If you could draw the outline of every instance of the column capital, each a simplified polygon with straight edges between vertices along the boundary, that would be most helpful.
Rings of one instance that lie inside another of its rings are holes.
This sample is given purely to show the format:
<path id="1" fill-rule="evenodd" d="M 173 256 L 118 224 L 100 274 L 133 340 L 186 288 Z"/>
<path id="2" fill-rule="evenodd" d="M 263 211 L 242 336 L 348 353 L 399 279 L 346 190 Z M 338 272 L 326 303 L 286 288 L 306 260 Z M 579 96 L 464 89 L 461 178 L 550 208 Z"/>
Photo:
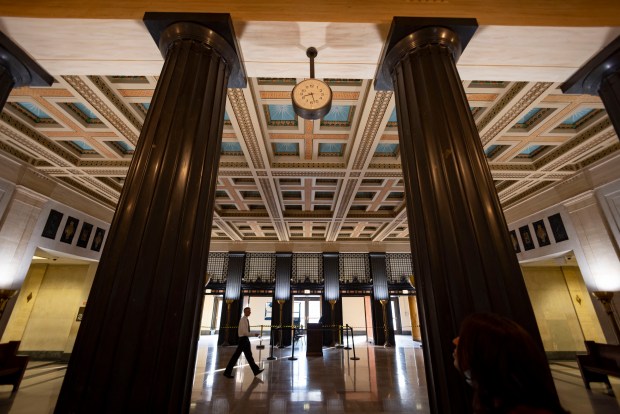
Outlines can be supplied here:
<path id="1" fill-rule="evenodd" d="M 448 47 L 452 51 L 455 62 L 456 62 L 476 31 L 478 26 L 476 19 L 470 18 L 435 18 L 413 17 L 394 17 L 390 29 L 388 36 L 382 50 L 378 68 L 374 81 L 375 90 L 394 90 L 391 74 L 396 64 L 409 52 L 415 48 L 429 44 L 442 44 Z"/>
<path id="2" fill-rule="evenodd" d="M 16 44 L 3 33 L 0 31 L 0 65 L 8 70 L 14 82 L 14 87 L 29 86 L 51 86 L 54 80 L 52 76 Z"/>
<path id="3" fill-rule="evenodd" d="M 239 47 L 230 15 L 226 13 L 171 13 L 147 12 L 142 19 L 165 59 L 169 46 L 176 40 L 183 39 L 199 41 L 211 47 L 221 55 L 228 65 L 230 72 L 228 87 L 233 88 L 246 88 L 247 81 Z"/>
<path id="4" fill-rule="evenodd" d="M 620 36 L 618 36 L 578 70 L 566 81 L 561 86 L 561 90 L 565 93 L 598 95 L 600 86 L 603 79 L 608 75 L 620 71 Z"/>

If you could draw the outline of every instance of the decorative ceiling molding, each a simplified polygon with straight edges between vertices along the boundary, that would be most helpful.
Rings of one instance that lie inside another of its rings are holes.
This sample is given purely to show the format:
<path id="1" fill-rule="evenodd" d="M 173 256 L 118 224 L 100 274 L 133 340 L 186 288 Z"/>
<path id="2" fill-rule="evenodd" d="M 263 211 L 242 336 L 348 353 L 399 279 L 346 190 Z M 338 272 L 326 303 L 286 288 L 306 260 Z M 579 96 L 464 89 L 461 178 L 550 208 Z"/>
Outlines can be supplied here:
<path id="1" fill-rule="evenodd" d="M 393 93 L 373 91 L 371 80 L 330 81 L 335 94 L 357 98 L 346 102 L 350 116 L 346 121 L 306 123 L 289 117 L 290 93 L 295 81 L 266 80 L 249 79 L 249 89 L 229 89 L 214 215 L 213 241 L 237 243 L 268 241 L 286 246 L 293 241 L 312 243 L 409 243 L 397 124 Z M 108 208 L 114 208 L 128 171 L 139 125 L 155 88 L 155 79 L 147 76 L 120 77 L 64 76 L 53 88 L 22 88 L 12 92 L 9 106 L 0 115 L 0 150 L 21 160 Z M 465 81 L 463 85 L 483 136 L 489 138 L 486 147 L 489 165 L 502 205 L 509 207 L 537 194 L 555 183 L 566 182 L 587 165 L 617 153 L 620 149 L 615 134 L 598 98 L 578 95 L 564 95 L 551 83 Z M 68 102 L 90 108 L 103 122 L 92 124 L 81 123 L 64 103 Z M 284 122 L 266 122 L 265 106 L 282 111 L 274 114 Z M 325 156 L 319 143 L 333 143 L 342 145 Z M 567 123 L 567 119 L 578 119 L 585 113 L 591 114 L 580 122 Z M 529 127 L 515 128 L 527 118 Z M 37 115 L 27 113 L 28 108 L 42 111 Z M 274 148 L 275 141 L 289 146 L 282 148 Z M 528 118 L 530 112 L 538 108 L 536 115 Z"/>

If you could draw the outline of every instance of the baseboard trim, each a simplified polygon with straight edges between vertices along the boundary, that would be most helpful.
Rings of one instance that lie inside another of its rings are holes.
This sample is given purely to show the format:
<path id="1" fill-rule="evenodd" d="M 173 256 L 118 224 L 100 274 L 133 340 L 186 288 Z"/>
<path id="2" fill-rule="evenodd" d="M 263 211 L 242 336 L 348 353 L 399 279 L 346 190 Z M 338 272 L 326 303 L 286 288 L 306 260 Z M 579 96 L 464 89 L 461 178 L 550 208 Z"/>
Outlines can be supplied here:
<path id="1" fill-rule="evenodd" d="M 31 360 L 38 361 L 55 361 L 68 362 L 72 353 L 66 353 L 62 351 L 33 351 L 19 350 L 17 354 L 29 356 Z"/>
<path id="2" fill-rule="evenodd" d="M 576 360 L 577 351 L 545 351 L 548 360 Z"/>

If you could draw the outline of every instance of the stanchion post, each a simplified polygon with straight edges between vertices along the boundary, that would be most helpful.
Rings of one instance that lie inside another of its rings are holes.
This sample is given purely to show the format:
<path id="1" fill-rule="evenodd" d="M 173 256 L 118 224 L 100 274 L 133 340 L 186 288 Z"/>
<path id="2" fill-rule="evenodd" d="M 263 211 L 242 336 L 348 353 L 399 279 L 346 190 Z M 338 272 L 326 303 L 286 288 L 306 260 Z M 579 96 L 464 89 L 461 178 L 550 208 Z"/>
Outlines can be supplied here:
<path id="1" fill-rule="evenodd" d="M 293 329 L 292 344 L 292 352 L 291 357 L 288 358 L 288 360 L 296 360 L 298 359 L 294 356 L 295 348 L 295 343 L 294 339 L 295 337 L 295 333 L 296 327 L 293 325 L 292 331 Z"/>
<path id="2" fill-rule="evenodd" d="M 347 325 L 350 330 L 351 330 L 352 346 L 353 351 L 354 355 L 354 356 L 349 359 L 353 360 L 359 360 L 360 358 L 356 356 L 356 354 L 354 342 L 353 328 Z"/>
<path id="3" fill-rule="evenodd" d="M 261 324 L 260 327 L 260 341 L 258 345 L 257 344 L 256 349 L 263 349 L 266 347 L 262 344 L 263 330 L 263 326 L 265 326 Z"/>
<path id="4" fill-rule="evenodd" d="M 274 337 L 273 332 L 273 326 L 271 326 L 270 329 L 270 356 L 266 359 L 269 360 L 274 360 L 276 359 L 273 355 Z"/>
<path id="5" fill-rule="evenodd" d="M 345 348 L 344 346 L 344 349 L 349 350 L 352 348 L 349 345 L 349 326 L 347 323 L 345 326 L 346 336 L 346 340 L 347 344 Z M 353 340 L 353 338 L 350 339 Z"/>
<path id="6" fill-rule="evenodd" d="M 339 325 L 338 330 L 338 343 L 336 346 L 336 348 L 344 348 L 343 341 L 343 337 L 342 333 L 344 328 L 342 325 Z"/>

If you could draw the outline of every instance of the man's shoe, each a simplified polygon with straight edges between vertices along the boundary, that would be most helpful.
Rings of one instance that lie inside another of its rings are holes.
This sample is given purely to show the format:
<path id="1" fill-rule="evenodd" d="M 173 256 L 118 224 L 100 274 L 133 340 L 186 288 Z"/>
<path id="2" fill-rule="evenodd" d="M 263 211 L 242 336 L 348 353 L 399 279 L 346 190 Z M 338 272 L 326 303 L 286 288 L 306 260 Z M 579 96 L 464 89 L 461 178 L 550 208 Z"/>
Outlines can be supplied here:
<path id="1" fill-rule="evenodd" d="M 224 371 L 223 375 L 228 378 L 233 379 L 234 377 L 233 375 L 225 372 Z"/>
<path id="2" fill-rule="evenodd" d="M 263 372 L 265 370 L 263 369 L 259 369 L 258 371 L 253 374 L 256 376 Z"/>

